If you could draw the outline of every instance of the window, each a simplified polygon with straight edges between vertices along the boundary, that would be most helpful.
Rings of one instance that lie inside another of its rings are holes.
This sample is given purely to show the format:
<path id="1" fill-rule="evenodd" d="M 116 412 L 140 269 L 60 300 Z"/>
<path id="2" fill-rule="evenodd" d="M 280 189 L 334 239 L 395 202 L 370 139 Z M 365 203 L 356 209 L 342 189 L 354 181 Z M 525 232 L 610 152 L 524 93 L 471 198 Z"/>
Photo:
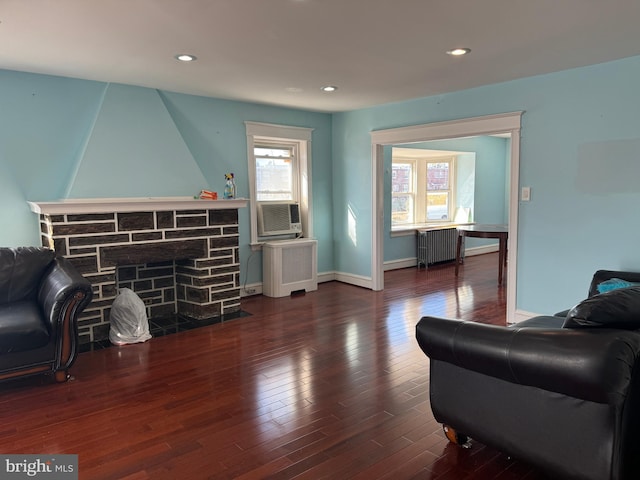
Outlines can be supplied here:
<path id="1" fill-rule="evenodd" d="M 261 240 L 257 233 L 257 206 L 260 202 L 291 201 L 299 203 L 304 237 L 312 237 L 311 184 L 311 137 L 312 129 L 306 128 L 251 122 L 245 122 L 247 135 L 248 165 L 250 188 L 251 229 L 251 245 L 258 246 Z"/>
<path id="2" fill-rule="evenodd" d="M 451 167 L 453 163 L 453 159 L 437 161 L 426 161 L 426 221 L 439 220 L 445 220 L 450 221 L 452 217 L 451 213 L 453 192 L 452 183 L 452 178 L 453 170 Z"/>
<path id="3" fill-rule="evenodd" d="M 407 225 L 452 221 L 455 208 L 455 184 L 454 180 L 455 164 L 455 157 L 451 156 L 434 158 L 401 158 L 394 156 L 392 163 L 391 181 L 392 199 L 392 226 Z"/>
<path id="4" fill-rule="evenodd" d="M 296 145 L 264 143 L 255 143 L 254 150 L 256 173 L 256 202 L 271 201 L 298 201 L 294 179 L 297 175 L 296 160 Z"/>
<path id="5" fill-rule="evenodd" d="M 415 190 L 415 181 L 413 173 L 414 169 L 414 163 L 406 163 L 394 162 L 392 166 L 392 224 L 409 224 L 414 223 L 414 216 Z"/>

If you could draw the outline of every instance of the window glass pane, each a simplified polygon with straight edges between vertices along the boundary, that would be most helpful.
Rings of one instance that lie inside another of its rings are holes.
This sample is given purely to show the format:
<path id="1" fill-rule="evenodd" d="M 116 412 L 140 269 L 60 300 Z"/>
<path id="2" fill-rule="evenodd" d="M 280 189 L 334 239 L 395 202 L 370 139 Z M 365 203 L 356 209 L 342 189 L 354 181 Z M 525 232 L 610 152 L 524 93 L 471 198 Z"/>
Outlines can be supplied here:
<path id="1" fill-rule="evenodd" d="M 401 194 L 392 196 L 392 224 L 407 223 L 413 223 L 413 197 L 410 195 L 403 195 Z"/>
<path id="2" fill-rule="evenodd" d="M 291 149 L 275 148 L 259 147 L 255 147 L 254 152 L 256 157 L 278 157 L 291 158 Z"/>
<path id="3" fill-rule="evenodd" d="M 294 200 L 293 193 L 293 172 L 292 151 L 287 149 L 256 147 L 254 150 L 256 163 L 256 201 L 265 201 Z"/>
<path id="4" fill-rule="evenodd" d="M 410 192 L 414 189 L 411 188 L 412 182 L 412 168 L 411 164 L 404 164 L 394 163 L 392 166 L 392 193 L 403 193 Z"/>
<path id="5" fill-rule="evenodd" d="M 427 190 L 449 190 L 449 163 L 439 163 L 429 162 L 427 165 Z"/>
<path id="6" fill-rule="evenodd" d="M 449 219 L 449 192 L 436 192 L 438 193 L 429 192 L 427 195 L 427 220 L 444 220 Z"/>

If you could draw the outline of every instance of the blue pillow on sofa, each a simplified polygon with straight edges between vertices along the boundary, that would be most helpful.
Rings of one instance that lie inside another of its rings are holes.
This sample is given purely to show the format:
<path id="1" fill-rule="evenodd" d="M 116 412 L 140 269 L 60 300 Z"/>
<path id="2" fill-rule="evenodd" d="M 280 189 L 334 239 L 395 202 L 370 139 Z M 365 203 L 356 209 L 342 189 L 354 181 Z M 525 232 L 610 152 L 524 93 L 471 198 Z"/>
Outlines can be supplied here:
<path id="1" fill-rule="evenodd" d="M 639 286 L 640 284 L 631 282 L 618 278 L 612 278 L 598 284 L 596 288 L 599 293 L 603 293 L 621 288 L 627 288 L 633 286 Z"/>
<path id="2" fill-rule="evenodd" d="M 572 308 L 568 313 L 563 324 L 563 328 L 613 328 L 633 330 L 640 329 L 640 285 L 631 287 L 621 288 L 594 295 L 584 300 Z"/>

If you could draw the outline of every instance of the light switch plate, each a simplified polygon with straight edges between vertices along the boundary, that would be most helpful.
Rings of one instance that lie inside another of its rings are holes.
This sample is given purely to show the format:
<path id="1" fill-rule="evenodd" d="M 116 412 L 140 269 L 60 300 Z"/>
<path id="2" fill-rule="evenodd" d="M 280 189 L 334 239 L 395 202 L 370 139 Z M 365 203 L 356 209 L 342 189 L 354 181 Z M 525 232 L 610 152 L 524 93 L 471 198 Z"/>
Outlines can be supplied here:
<path id="1" fill-rule="evenodd" d="M 530 201 L 531 197 L 531 191 L 530 187 L 526 186 L 528 187 L 522 187 L 521 190 L 521 201 L 526 202 Z"/>

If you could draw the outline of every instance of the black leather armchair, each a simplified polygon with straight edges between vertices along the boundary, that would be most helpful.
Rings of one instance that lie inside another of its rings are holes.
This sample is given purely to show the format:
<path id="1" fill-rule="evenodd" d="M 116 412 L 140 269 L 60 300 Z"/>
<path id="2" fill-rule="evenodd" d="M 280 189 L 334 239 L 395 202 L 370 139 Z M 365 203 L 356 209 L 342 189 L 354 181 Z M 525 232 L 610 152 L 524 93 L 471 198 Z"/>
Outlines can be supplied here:
<path id="1" fill-rule="evenodd" d="M 448 438 L 456 443 L 464 443 L 466 435 L 543 468 L 556 478 L 603 480 L 640 479 L 640 330 L 613 328 L 606 324 L 588 323 L 589 328 L 567 328 L 569 317 L 584 313 L 583 303 L 593 312 L 595 303 L 610 302 L 616 315 L 629 315 L 625 320 L 627 327 L 636 320 L 640 329 L 640 311 L 620 313 L 622 304 L 637 308 L 640 291 L 639 287 L 597 295 L 593 285 L 613 276 L 631 281 L 640 280 L 640 275 L 627 272 L 599 271 L 594 276 L 590 290 L 591 298 L 573 308 L 566 319 L 560 316 L 536 317 L 511 327 L 505 327 L 434 317 L 423 317 L 417 325 L 416 334 L 420 347 L 430 359 L 430 399 L 434 418 L 445 426 Z"/>
<path id="2" fill-rule="evenodd" d="M 75 360 L 78 346 L 77 317 L 92 299 L 92 290 L 90 282 L 80 275 L 69 261 L 46 248 L 21 247 L 17 248 L 0 248 L 0 381 L 26 375 L 46 373 L 52 374 L 57 381 L 65 381 L 68 377 L 68 370 Z"/>

